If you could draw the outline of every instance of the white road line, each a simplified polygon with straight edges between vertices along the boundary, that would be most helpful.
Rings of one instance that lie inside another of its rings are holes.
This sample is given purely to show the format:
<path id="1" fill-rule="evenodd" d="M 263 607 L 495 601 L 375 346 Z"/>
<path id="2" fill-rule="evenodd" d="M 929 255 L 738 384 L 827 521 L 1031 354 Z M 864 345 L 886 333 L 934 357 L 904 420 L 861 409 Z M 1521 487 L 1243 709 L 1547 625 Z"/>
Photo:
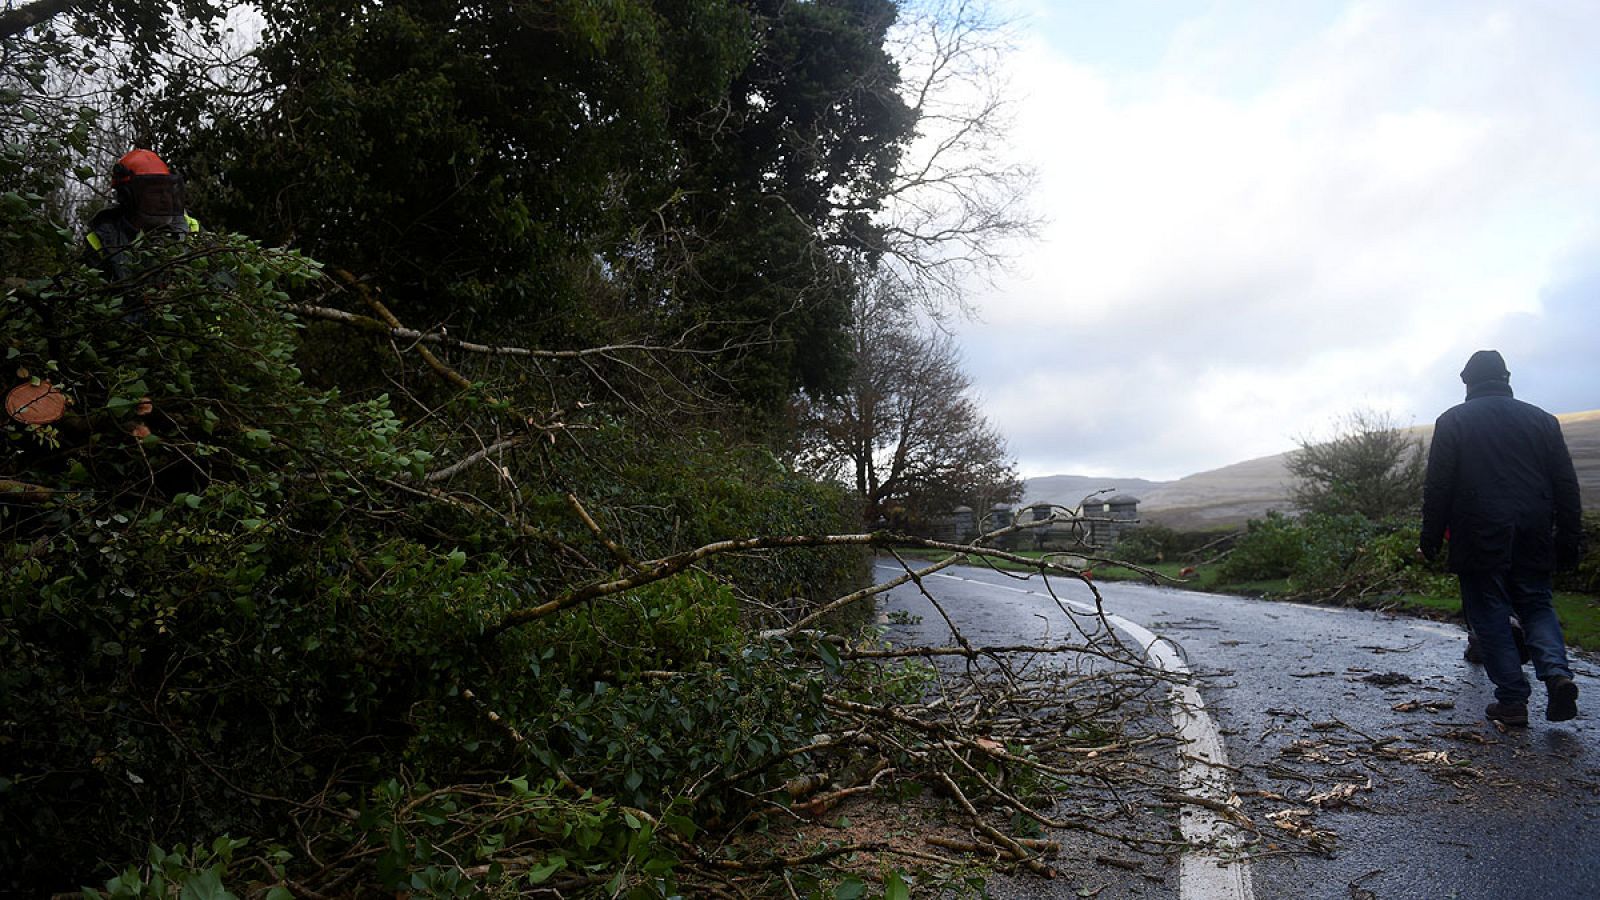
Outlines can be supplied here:
<path id="1" fill-rule="evenodd" d="M 1209 808 L 1185 807 L 1180 814 L 1180 829 L 1193 848 L 1181 858 L 1179 875 L 1181 900 L 1254 900 L 1249 862 L 1237 859 L 1238 833 Z M 1222 735 L 1206 710 L 1202 697 L 1192 682 L 1185 680 L 1172 688 L 1172 719 L 1187 752 L 1180 754 L 1179 786 L 1185 793 L 1226 804 L 1232 793 L 1227 773 L 1228 760 Z M 1192 674 L 1175 646 L 1136 622 L 1114 614 L 1104 613 L 1106 621 L 1138 642 L 1151 662 L 1163 670 L 1180 677 Z M 940 572 L 934 576 L 1055 600 L 1092 615 L 1102 613 L 1094 605 L 1031 590 Z M 896 571 L 898 567 L 878 566 Z"/>

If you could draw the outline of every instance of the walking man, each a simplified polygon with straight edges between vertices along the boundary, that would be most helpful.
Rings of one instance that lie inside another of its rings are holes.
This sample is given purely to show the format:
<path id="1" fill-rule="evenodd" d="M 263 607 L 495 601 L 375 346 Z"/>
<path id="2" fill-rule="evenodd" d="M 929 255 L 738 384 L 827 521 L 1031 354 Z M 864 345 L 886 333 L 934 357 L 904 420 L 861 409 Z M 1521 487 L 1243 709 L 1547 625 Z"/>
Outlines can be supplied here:
<path id="1" fill-rule="evenodd" d="M 1546 684 L 1548 721 L 1574 719 L 1578 692 L 1567 659 L 1562 631 L 1552 604 L 1552 571 L 1577 564 L 1582 542 L 1581 503 L 1576 474 L 1557 419 L 1536 406 L 1514 399 L 1505 362 L 1496 350 L 1474 352 L 1461 373 L 1467 399 L 1438 417 L 1428 457 L 1420 548 L 1426 559 L 1436 556 L 1449 532 L 1448 566 L 1458 577 L 1464 614 L 1479 643 L 1486 672 L 1495 686 L 1495 701 L 1486 707 L 1486 718 L 1510 726 L 1527 726 L 1530 687 L 1521 666 L 1508 618 L 1514 614 L 1520 620 L 1537 677 Z"/>

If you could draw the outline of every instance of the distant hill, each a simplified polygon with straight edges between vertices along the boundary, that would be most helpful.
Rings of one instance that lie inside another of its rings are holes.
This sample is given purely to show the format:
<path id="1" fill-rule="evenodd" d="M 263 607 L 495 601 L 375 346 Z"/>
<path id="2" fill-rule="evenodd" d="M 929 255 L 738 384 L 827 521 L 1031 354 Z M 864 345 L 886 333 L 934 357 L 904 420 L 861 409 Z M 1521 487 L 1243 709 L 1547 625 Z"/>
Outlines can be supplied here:
<path id="1" fill-rule="evenodd" d="M 1096 492 L 1109 489 L 1112 494 L 1122 493 L 1131 495 L 1143 501 L 1150 492 L 1168 483 L 1128 477 L 1104 477 L 1069 475 L 1053 475 L 1027 479 L 1024 484 L 1023 498 L 1019 506 L 1028 506 L 1039 502 L 1043 502 L 1075 507 L 1087 496 Z"/>
<path id="2" fill-rule="evenodd" d="M 1183 530 L 1208 530 L 1240 527 L 1252 518 L 1261 518 L 1270 510 L 1289 511 L 1289 477 L 1285 465 L 1286 453 L 1251 460 L 1193 475 L 1166 484 L 1142 499 L 1139 509 L 1141 520 Z"/>
<path id="3" fill-rule="evenodd" d="M 1154 482 L 1136 478 L 1110 479 L 1063 475 L 1029 479 L 1025 484 L 1024 505 L 1041 499 L 1075 505 L 1087 494 L 1104 487 L 1112 487 L 1141 499 L 1139 510 L 1142 520 L 1184 530 L 1204 530 L 1242 527 L 1249 519 L 1263 517 L 1269 509 L 1290 510 L 1289 477 L 1284 463 L 1288 453 L 1254 459 L 1168 482 Z M 1600 510 L 1600 410 L 1558 415 L 1574 461 L 1587 510 Z M 1409 429 L 1427 441 L 1431 438 L 1432 424 Z"/>

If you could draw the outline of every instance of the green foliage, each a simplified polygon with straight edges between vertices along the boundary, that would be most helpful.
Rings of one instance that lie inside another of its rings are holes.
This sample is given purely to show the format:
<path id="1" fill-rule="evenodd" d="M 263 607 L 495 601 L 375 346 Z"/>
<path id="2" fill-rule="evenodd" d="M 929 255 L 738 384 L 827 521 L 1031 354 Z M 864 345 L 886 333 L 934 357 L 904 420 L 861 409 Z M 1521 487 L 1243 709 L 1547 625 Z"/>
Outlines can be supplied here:
<path id="1" fill-rule="evenodd" d="M 1292 490 L 1297 507 L 1306 512 L 1333 516 L 1358 515 L 1377 522 L 1410 518 L 1420 509 L 1425 468 L 1425 454 L 1420 439 L 1396 427 L 1386 415 L 1358 409 L 1339 424 L 1339 434 L 1325 442 L 1302 439 L 1299 450 L 1288 457 L 1286 467 L 1295 480 Z"/>
<path id="2" fill-rule="evenodd" d="M 1306 553 L 1306 544 L 1303 529 L 1296 521 L 1275 511 L 1270 511 L 1265 519 L 1249 521 L 1245 535 L 1240 537 L 1220 567 L 1220 576 L 1223 580 L 1236 582 L 1282 578 L 1296 571 Z"/>
<path id="3" fill-rule="evenodd" d="M 1291 572 L 1296 587 L 1308 590 L 1331 590 L 1347 584 L 1351 577 L 1370 572 L 1366 557 L 1370 556 L 1372 542 L 1385 530 L 1364 516 L 1351 514 L 1337 515 L 1309 514 L 1298 524 L 1304 536 L 1305 552 Z"/>
<path id="4" fill-rule="evenodd" d="M 359 815 L 341 826 L 337 838 L 346 845 L 376 854 L 374 886 L 422 897 L 467 897 L 510 895 L 539 888 L 572 891 L 587 886 L 603 886 L 607 896 L 664 897 L 674 894 L 673 869 L 678 860 L 649 817 L 609 799 L 567 797 L 557 782 L 532 783 L 521 775 L 495 784 L 439 788 L 390 780 L 377 785 L 366 799 Z M 668 831 L 693 827 L 680 813 L 669 813 L 661 820 Z M 508 846 L 517 848 L 518 861 L 510 865 L 499 860 Z"/>
<path id="5" fill-rule="evenodd" d="M 153 844 L 149 848 L 145 865 L 129 867 L 103 884 L 103 890 L 84 889 L 84 897 L 95 900 L 168 900 L 174 893 L 186 900 L 236 900 L 236 895 L 224 888 L 235 865 L 235 857 L 250 841 L 222 836 L 212 841 L 209 846 L 196 846 L 192 849 L 180 843 L 167 851 Z M 287 900 L 291 895 L 280 888 L 268 893 L 268 900 Z"/>
<path id="6" fill-rule="evenodd" d="M 793 472 L 764 447 L 728 446 L 726 440 L 711 432 L 700 432 L 666 442 L 636 438 L 618 474 L 644 509 L 632 523 L 619 521 L 616 527 L 635 545 L 654 551 L 667 552 L 659 536 L 670 535 L 674 546 L 697 546 L 734 535 L 820 534 L 851 530 L 859 517 L 854 499 L 839 485 L 814 481 Z M 858 548 L 837 548 L 801 553 L 764 554 L 711 562 L 707 570 L 738 586 L 750 601 L 741 612 L 752 622 L 772 624 L 783 614 L 806 609 L 846 592 L 864 579 L 870 561 L 868 552 Z M 602 494 L 607 486 L 594 483 L 591 491 Z"/>
<path id="7" fill-rule="evenodd" d="M 1584 552 L 1573 572 L 1556 573 L 1556 583 L 1558 588 L 1600 596 L 1600 514 L 1585 514 L 1583 525 L 1586 538 L 1583 548 Z"/>
<path id="8" fill-rule="evenodd" d="M 211 96 L 179 94 L 167 99 L 168 133 L 192 136 L 183 152 L 198 177 L 196 200 L 210 218 L 274 240 L 289 238 L 330 264 L 377 276 L 398 313 L 472 328 L 480 315 L 549 323 L 535 333 L 555 337 L 582 324 L 584 287 L 593 277 L 594 238 L 617 236 L 613 174 L 664 172 L 662 132 L 671 94 L 716 90 L 718 72 L 706 72 L 710 84 L 668 83 L 663 32 L 671 28 L 642 3 L 563 3 L 462 15 L 456 6 L 419 2 L 382 4 L 312 2 L 277 4 L 263 11 L 269 24 L 259 58 L 266 83 L 283 89 L 270 106 L 212 119 Z M 709 42 L 726 39 L 732 26 L 700 19 L 707 31 L 672 35 Z"/>
<path id="9" fill-rule="evenodd" d="M 272 102 L 230 108 L 200 81 L 175 83 L 161 103 L 163 133 L 179 136 L 204 219 L 272 241 L 291 240 L 317 258 L 373 279 L 402 320 L 480 331 L 491 325 L 500 338 L 552 346 L 596 344 L 620 334 L 683 341 L 714 356 L 718 378 L 703 379 L 702 388 L 738 398 L 772 421 L 793 389 L 837 390 L 847 367 L 844 339 L 854 281 L 848 265 L 883 243 L 871 223 L 915 117 L 897 95 L 898 72 L 883 43 L 896 11 L 890 2 L 742 3 L 725 0 L 627 0 L 615 3 L 568 2 L 471 9 L 417 0 L 380 4 L 316 1 L 270 5 L 258 71 Z"/>
<path id="10" fill-rule="evenodd" d="M 1179 531 L 1159 524 L 1145 523 L 1123 533 L 1116 545 L 1115 554 L 1118 558 L 1137 563 L 1150 564 L 1161 562 L 1201 562 L 1220 553 L 1229 532 L 1191 531 Z"/>
<path id="11" fill-rule="evenodd" d="M 349 752 L 406 703 L 400 671 L 424 669 L 441 644 L 462 647 L 481 617 L 453 607 L 470 597 L 477 608 L 504 596 L 504 575 L 491 561 L 462 573 L 438 548 L 340 521 L 369 509 L 366 479 L 403 478 L 425 459 L 397 433 L 382 401 L 343 405 L 334 394 L 305 390 L 292 363 L 294 321 L 282 308 L 283 288 L 314 275 L 315 267 L 292 253 L 264 251 L 243 240 L 222 236 L 183 245 L 147 248 L 138 284 L 107 289 L 92 272 L 74 270 L 30 304 L 6 297 L 9 358 L 55 383 L 74 403 L 52 436 L 13 425 L 6 429 L 5 472 L 56 493 L 50 504 L 0 507 L 0 650 L 13 662 L 2 675 L 9 789 L 0 798 L 0 841 L 14 878 L 62 864 L 78 872 L 158 837 L 145 822 L 250 833 L 261 827 L 263 797 L 305 791 L 339 765 L 359 766 L 381 754 Z M 369 558 L 397 570 L 375 590 L 356 590 L 354 536 L 366 532 Z M 143 420 L 153 432 L 141 440 L 128 432 Z"/>
<path id="12" fill-rule="evenodd" d="M 174 56 L 163 103 L 126 119 L 155 125 L 211 232 L 179 243 L 146 241 L 128 253 L 132 277 L 114 284 L 75 262 L 67 175 L 88 182 L 96 114 L 48 92 L 60 74 L 93 67 L 93 47 L 117 37 L 146 49 L 214 10 L 202 0 L 122 3 L 75 38 L 45 32 L 7 43 L 0 122 L 21 124 L 0 147 L 0 314 L 7 375 L 50 381 L 72 401 L 67 418 L 49 428 L 0 423 L 0 475 L 44 496 L 0 505 L 0 889 L 40 894 L 95 882 L 110 896 L 284 896 L 293 875 L 429 896 L 542 887 L 619 896 L 671 896 L 682 842 L 742 812 L 812 759 L 785 752 L 832 729 L 820 694 L 919 699 L 928 672 L 860 673 L 831 646 L 751 638 L 859 585 L 868 559 L 855 549 L 718 556 L 685 573 L 497 633 L 504 616 L 637 571 L 639 562 L 731 537 L 851 531 L 860 514 L 847 492 L 800 477 L 765 448 L 744 443 L 793 391 L 838 387 L 856 267 L 876 254 L 873 216 L 912 125 L 884 39 L 896 8 L 885 0 L 807 3 L 634 0 L 463 8 L 423 1 L 268 4 L 256 83 L 221 93 Z M 344 300 L 313 257 L 358 272 L 410 324 L 547 349 L 650 342 L 706 353 L 592 357 L 579 364 L 452 358 L 473 387 L 416 376 L 408 349 L 305 326 L 295 310 Z M 230 225 L 307 252 L 276 250 L 226 230 Z M 734 396 L 749 416 L 706 401 Z"/>
<path id="13" fill-rule="evenodd" d="M 1265 520 L 1252 521 L 1221 566 L 1221 579 L 1228 582 L 1288 578 L 1291 593 L 1352 602 L 1410 592 L 1453 592 L 1450 578 L 1417 558 L 1420 526 L 1416 523 L 1392 524 L 1375 523 L 1359 515 L 1306 515 L 1297 521 L 1271 512 Z"/>
<path id="14" fill-rule="evenodd" d="M 165 48 L 179 26 L 187 22 L 211 23 L 222 15 L 226 7 L 215 0 L 123 0 L 117 3 L 100 6 L 79 3 L 37 4 L 7 4 L 0 39 L 33 42 L 46 45 L 62 44 L 64 34 L 86 39 L 90 45 L 103 51 L 120 40 L 138 52 L 130 63 L 147 72 L 152 63 L 151 57 Z M 41 20 L 24 29 L 22 24 L 36 16 Z M 47 14 L 40 7 L 58 7 Z"/>
<path id="15" fill-rule="evenodd" d="M 12 58 L 0 64 L 0 132 L 6 136 L 0 142 L 0 274 L 8 278 L 33 278 L 52 274 L 66 264 L 71 244 L 70 231 L 59 216 L 47 213 L 49 200 L 74 160 L 88 150 L 95 114 L 85 106 L 61 103 L 41 95 L 61 64 L 83 63 L 69 47 L 33 47 L 30 54 L 17 47 L 15 57 L 8 42 L 5 53 Z"/>
<path id="16" fill-rule="evenodd" d="M 486 769 L 568 775 L 609 796 L 659 811 L 717 772 L 755 770 L 743 790 L 786 776 L 778 752 L 825 729 L 806 652 L 746 643 L 744 623 L 802 608 L 859 578 L 859 552 L 831 551 L 738 559 L 626 593 L 483 644 L 482 629 L 513 608 L 605 571 L 572 567 L 564 558 L 604 558 L 607 553 L 531 466 L 516 475 L 549 542 L 529 544 L 522 529 L 408 491 L 439 453 L 462 454 L 446 427 L 405 422 L 383 396 L 355 400 L 305 386 L 295 365 L 296 321 L 285 302 L 318 268 L 300 256 L 217 234 L 183 244 L 143 247 L 134 283 L 110 286 L 82 268 L 5 299 L 10 361 L 50 379 L 72 399 L 72 414 L 51 431 L 7 426 L 3 474 L 55 492 L 45 505 L 0 505 L 0 650 L 10 662 L 0 677 L 0 740 L 7 748 L 0 802 L 0 847 L 15 883 L 35 885 L 117 864 L 151 842 L 167 845 L 222 831 L 276 840 L 298 817 L 293 799 L 334 791 L 358 796 L 402 768 L 451 784 Z M 574 443 L 552 449 L 545 458 L 580 474 L 567 484 L 595 502 L 596 514 L 637 553 L 667 553 L 732 535 L 838 531 L 854 517 L 841 491 L 797 478 L 764 450 L 731 448 L 711 433 L 628 441 L 622 422 L 601 431 L 608 454 Z M 461 692 L 469 687 L 528 740 L 512 743 Z M 427 882 L 440 857 L 404 857 L 393 870 Z M 700 816 L 743 801 L 726 786 L 696 801 Z M 128 432 L 143 421 L 152 432 L 141 440 Z"/>

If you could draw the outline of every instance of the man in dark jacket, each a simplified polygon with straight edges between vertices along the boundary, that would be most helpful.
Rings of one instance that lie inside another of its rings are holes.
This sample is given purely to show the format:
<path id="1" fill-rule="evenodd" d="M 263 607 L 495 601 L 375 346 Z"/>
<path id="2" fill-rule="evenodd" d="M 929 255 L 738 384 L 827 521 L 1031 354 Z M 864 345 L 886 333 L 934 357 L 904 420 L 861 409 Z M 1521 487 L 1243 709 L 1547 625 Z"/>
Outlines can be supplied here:
<path id="1" fill-rule="evenodd" d="M 1575 718 L 1577 691 L 1567 659 L 1562 631 L 1552 604 L 1551 574 L 1556 568 L 1577 564 L 1582 537 L 1579 484 L 1557 419 L 1537 407 L 1513 398 L 1505 362 L 1496 350 L 1474 352 L 1460 376 L 1467 387 L 1466 401 L 1444 412 L 1436 423 L 1428 458 L 1420 549 L 1429 560 L 1437 555 L 1449 530 L 1448 566 L 1459 578 L 1464 613 L 1479 642 L 1486 671 L 1495 686 L 1496 701 L 1486 707 L 1486 717 L 1506 725 L 1526 726 L 1530 687 L 1521 667 L 1508 619 L 1513 614 L 1520 619 L 1538 679 L 1545 682 L 1548 699 L 1546 718 L 1555 722 Z"/>

